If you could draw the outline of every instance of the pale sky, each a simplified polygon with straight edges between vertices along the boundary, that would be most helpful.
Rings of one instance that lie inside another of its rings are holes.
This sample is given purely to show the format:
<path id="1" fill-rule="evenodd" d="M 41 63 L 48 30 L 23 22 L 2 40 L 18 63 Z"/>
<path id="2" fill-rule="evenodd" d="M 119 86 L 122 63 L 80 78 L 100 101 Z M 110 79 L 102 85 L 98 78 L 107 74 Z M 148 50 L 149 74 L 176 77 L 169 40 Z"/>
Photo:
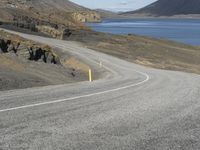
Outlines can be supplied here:
<path id="1" fill-rule="evenodd" d="M 155 0 L 71 0 L 71 1 L 83 6 L 93 9 L 104 9 L 114 11 L 124 11 L 135 10 L 145 6 L 151 3 L 157 1 Z"/>

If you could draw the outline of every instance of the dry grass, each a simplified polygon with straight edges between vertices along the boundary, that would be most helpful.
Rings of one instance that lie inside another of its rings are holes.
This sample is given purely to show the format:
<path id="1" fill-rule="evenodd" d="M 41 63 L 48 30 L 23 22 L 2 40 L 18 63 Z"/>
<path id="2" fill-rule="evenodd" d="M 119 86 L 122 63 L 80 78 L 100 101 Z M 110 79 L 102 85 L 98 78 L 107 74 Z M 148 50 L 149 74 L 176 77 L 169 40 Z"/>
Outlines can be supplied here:
<path id="1" fill-rule="evenodd" d="M 88 71 L 90 68 L 88 65 L 73 57 L 70 58 L 65 60 L 63 64 L 64 65 L 70 68 L 72 68 L 76 70 L 78 70 L 86 74 L 88 73 Z"/>
<path id="2" fill-rule="evenodd" d="M 0 68 L 3 69 L 8 68 L 14 71 L 24 71 L 25 67 L 24 65 L 20 63 L 15 63 L 17 62 L 10 57 L 6 55 L 0 55 L 1 65 L 0 63 Z"/>
<path id="3" fill-rule="evenodd" d="M 200 47 L 187 45 L 171 41 L 165 40 L 156 39 L 142 36 L 138 36 L 134 35 L 128 36 L 115 35 L 99 33 L 94 32 L 94 33 L 90 32 L 90 34 L 85 34 L 84 37 L 74 37 L 74 40 L 81 42 L 88 47 L 95 50 L 127 60 L 136 63 L 156 68 L 171 70 L 175 70 L 189 72 L 196 73 L 200 74 Z"/>

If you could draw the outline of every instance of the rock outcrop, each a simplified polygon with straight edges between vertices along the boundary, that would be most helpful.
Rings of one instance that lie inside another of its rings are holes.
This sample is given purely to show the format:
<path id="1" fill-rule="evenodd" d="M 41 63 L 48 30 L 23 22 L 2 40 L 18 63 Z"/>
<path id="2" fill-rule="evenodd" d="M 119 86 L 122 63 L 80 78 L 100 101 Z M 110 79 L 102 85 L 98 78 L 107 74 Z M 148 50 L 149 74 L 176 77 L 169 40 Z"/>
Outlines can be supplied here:
<path id="1" fill-rule="evenodd" d="M 89 22 L 101 22 L 101 18 L 100 14 L 97 13 L 93 11 L 86 11 L 84 12 L 76 12 L 72 13 L 72 15 L 74 19 L 75 20 L 79 22 L 84 22 L 82 23 Z"/>
<path id="2" fill-rule="evenodd" d="M 16 54 L 19 48 L 20 44 L 20 42 L 18 41 L 14 41 L 8 40 L 0 39 L 0 53 L 4 53 L 13 52 Z"/>
<path id="3" fill-rule="evenodd" d="M 46 63 L 51 63 L 56 64 L 60 63 L 59 58 L 55 53 L 52 48 L 47 45 L 43 45 L 38 43 L 34 43 L 31 41 L 26 41 L 18 37 L 11 36 L 6 37 L 4 32 L 0 32 L 0 54 L 5 53 L 13 53 L 22 58 L 25 59 L 32 61 L 38 61 Z"/>

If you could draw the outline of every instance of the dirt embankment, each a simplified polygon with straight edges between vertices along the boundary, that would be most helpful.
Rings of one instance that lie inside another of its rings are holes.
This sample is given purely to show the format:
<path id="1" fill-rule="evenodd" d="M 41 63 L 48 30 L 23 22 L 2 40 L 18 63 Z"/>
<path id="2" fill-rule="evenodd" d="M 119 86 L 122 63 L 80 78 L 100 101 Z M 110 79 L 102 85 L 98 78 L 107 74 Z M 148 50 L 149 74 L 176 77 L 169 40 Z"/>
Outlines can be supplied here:
<path id="1" fill-rule="evenodd" d="M 71 62 L 71 65 L 63 65 L 61 60 L 67 58 L 67 54 L 61 54 L 59 49 L 53 49 L 47 45 L 45 45 L 28 40 L 22 38 L 16 35 L 10 34 L 4 31 L 0 31 L 0 86 L 0 90 L 6 90 L 22 88 L 50 85 L 76 82 L 86 80 L 87 76 L 84 72 L 77 68 L 76 69 L 76 65 Z"/>

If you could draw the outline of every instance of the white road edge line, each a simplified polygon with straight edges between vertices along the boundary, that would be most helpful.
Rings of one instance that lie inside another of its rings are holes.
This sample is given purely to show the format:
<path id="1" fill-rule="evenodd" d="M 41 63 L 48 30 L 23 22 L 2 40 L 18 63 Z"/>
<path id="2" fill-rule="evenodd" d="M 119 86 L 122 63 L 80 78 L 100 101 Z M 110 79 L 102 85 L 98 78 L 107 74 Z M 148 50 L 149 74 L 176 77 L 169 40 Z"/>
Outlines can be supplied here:
<path id="1" fill-rule="evenodd" d="M 83 98 L 90 97 L 92 96 L 104 94 L 117 91 L 125 89 L 136 86 L 140 85 L 148 81 L 149 81 L 150 77 L 148 74 L 142 72 L 136 71 L 136 72 L 141 74 L 146 77 L 146 79 L 140 82 L 133 84 L 125 86 L 122 87 L 109 90 L 95 93 L 85 95 L 74 97 L 63 99 L 52 101 L 40 103 L 27 105 L 16 107 L 0 110 L 0 113 L 5 112 L 16 110 L 28 108 L 32 108 L 33 107 L 45 105 L 59 103 L 72 100 Z"/>
<path id="2" fill-rule="evenodd" d="M 4 109 L 0 110 L 0 113 L 5 112 L 17 110 L 21 109 L 30 108 L 38 106 L 46 105 L 51 104 L 59 103 L 72 100 L 83 98 L 90 97 L 92 96 L 104 94 L 117 91 L 125 89 L 136 86 L 140 85 L 148 81 L 149 81 L 150 77 L 148 74 L 138 71 L 134 70 L 136 72 L 146 77 L 146 79 L 140 82 L 125 86 L 122 87 L 109 90 L 95 93 L 79 96 L 63 99 L 57 100 L 46 102 L 39 103 L 27 105 L 16 107 Z M 111 72 L 113 71 L 109 68 L 110 67 L 105 66 L 103 66 L 103 67 Z M 56 47 L 60 47 L 60 45 L 56 45 Z M 91 61 L 95 62 L 97 64 L 99 63 L 94 61 L 94 60 Z M 9 30 L 5 30 L 8 31 L 9 33 Z M 26 38 L 23 36 L 22 36 L 22 37 Z M 11 33 L 13 33 L 12 31 Z"/>

